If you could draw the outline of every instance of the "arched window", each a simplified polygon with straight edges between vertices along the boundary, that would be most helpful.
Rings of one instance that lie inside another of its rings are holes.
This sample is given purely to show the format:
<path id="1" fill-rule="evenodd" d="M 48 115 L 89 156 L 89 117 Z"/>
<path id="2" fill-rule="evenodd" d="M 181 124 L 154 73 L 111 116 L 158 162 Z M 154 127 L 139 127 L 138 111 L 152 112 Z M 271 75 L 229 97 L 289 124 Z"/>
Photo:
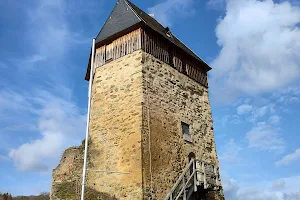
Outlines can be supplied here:
<path id="1" fill-rule="evenodd" d="M 189 160 L 189 163 L 193 157 L 195 160 L 195 154 L 192 152 L 190 152 L 188 156 Z"/>

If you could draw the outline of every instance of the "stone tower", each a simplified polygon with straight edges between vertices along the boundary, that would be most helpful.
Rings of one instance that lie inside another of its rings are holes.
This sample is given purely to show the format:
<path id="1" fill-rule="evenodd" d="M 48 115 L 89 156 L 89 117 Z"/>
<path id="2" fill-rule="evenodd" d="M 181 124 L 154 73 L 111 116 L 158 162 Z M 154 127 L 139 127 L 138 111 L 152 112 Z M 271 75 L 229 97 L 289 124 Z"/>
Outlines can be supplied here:
<path id="1" fill-rule="evenodd" d="M 207 73 L 211 68 L 176 37 L 168 28 L 163 26 L 128 0 L 119 0 L 96 38 L 95 69 L 92 90 L 88 159 L 87 185 L 90 190 L 102 195 L 100 199 L 136 200 L 149 199 L 175 199 L 178 194 L 180 199 L 224 199 L 219 174 L 219 167 L 214 138 L 212 114 L 208 96 L 208 88 Z M 78 199 L 73 196 L 57 197 L 67 188 L 61 187 L 65 181 L 75 184 L 71 188 L 78 187 L 82 165 L 82 147 L 68 149 L 63 157 L 60 164 L 53 172 L 53 181 L 51 193 L 51 199 Z M 89 82 L 90 60 L 85 79 Z"/>

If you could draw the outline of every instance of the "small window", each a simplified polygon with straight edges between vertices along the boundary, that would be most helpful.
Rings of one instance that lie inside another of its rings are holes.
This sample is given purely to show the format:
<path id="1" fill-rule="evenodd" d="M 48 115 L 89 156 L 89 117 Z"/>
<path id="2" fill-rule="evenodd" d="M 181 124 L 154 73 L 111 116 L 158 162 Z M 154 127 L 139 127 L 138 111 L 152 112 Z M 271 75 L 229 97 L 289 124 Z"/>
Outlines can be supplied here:
<path id="1" fill-rule="evenodd" d="M 181 121 L 182 132 L 184 140 L 189 141 L 187 142 L 192 142 L 190 131 L 190 128 L 189 124 L 182 122 Z"/>
<path id="2" fill-rule="evenodd" d="M 172 38 L 172 34 L 169 28 L 170 27 L 165 27 L 165 32 L 167 36 L 167 37 Z"/>
<path id="3" fill-rule="evenodd" d="M 190 135 L 189 129 L 189 125 L 183 122 L 181 122 L 182 127 L 182 131 L 183 135 Z"/>
<path id="4" fill-rule="evenodd" d="M 167 33 L 166 31 L 166 35 L 170 38 L 172 38 L 172 34 L 169 30 Z"/>

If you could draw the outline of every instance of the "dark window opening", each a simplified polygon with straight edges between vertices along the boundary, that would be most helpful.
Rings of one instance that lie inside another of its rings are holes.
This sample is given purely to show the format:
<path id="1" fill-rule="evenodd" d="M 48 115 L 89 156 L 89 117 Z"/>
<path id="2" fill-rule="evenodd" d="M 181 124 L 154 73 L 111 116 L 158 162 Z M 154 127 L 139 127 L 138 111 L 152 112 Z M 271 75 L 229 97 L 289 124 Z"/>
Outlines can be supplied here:
<path id="1" fill-rule="evenodd" d="M 190 127 L 189 124 L 182 122 L 181 123 L 182 132 L 184 140 L 189 141 L 187 142 L 192 142 L 190 131 Z"/>
<path id="2" fill-rule="evenodd" d="M 189 162 L 193 159 L 195 160 L 196 158 L 195 154 L 192 152 L 190 152 L 188 156 Z M 193 167 L 195 166 L 191 165 L 190 168 L 190 176 L 193 172 Z"/>
<path id="3" fill-rule="evenodd" d="M 181 122 L 182 130 L 183 135 L 190 135 L 189 126 L 189 125 L 183 122 Z"/>
<path id="4" fill-rule="evenodd" d="M 196 156 L 195 155 L 193 152 L 190 152 L 188 156 L 189 160 L 190 163 L 191 159 L 195 159 Z"/>
<path id="5" fill-rule="evenodd" d="M 183 59 L 182 62 L 182 67 L 181 72 L 186 75 L 187 75 L 187 64 L 185 59 Z"/>
<path id="6" fill-rule="evenodd" d="M 182 73 L 186 75 L 187 75 L 187 70 L 186 65 L 183 65 L 182 69 Z"/>

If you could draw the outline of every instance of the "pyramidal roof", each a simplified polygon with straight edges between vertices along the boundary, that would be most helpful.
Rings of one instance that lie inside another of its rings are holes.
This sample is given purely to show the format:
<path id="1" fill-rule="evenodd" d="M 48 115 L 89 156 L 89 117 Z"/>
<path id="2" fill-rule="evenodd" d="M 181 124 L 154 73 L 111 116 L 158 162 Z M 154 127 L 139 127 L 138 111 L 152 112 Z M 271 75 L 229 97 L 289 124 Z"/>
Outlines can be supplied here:
<path id="1" fill-rule="evenodd" d="M 96 38 L 97 43 L 102 41 L 108 38 L 109 37 L 114 35 L 138 23 L 142 21 L 138 15 L 135 12 L 127 0 L 118 0 L 118 1 L 110 15 L 99 33 Z"/>
<path id="2" fill-rule="evenodd" d="M 131 27 L 140 23 L 144 24 L 152 29 L 174 44 L 199 61 L 203 63 L 207 71 L 211 69 L 208 65 L 191 50 L 185 45 L 175 36 L 172 33 L 172 37 L 168 37 L 166 33 L 166 28 L 157 21 L 135 5 L 128 0 L 118 0 L 118 1 L 110 15 L 101 30 L 98 34 L 96 38 L 96 43 L 99 43 Z"/>

